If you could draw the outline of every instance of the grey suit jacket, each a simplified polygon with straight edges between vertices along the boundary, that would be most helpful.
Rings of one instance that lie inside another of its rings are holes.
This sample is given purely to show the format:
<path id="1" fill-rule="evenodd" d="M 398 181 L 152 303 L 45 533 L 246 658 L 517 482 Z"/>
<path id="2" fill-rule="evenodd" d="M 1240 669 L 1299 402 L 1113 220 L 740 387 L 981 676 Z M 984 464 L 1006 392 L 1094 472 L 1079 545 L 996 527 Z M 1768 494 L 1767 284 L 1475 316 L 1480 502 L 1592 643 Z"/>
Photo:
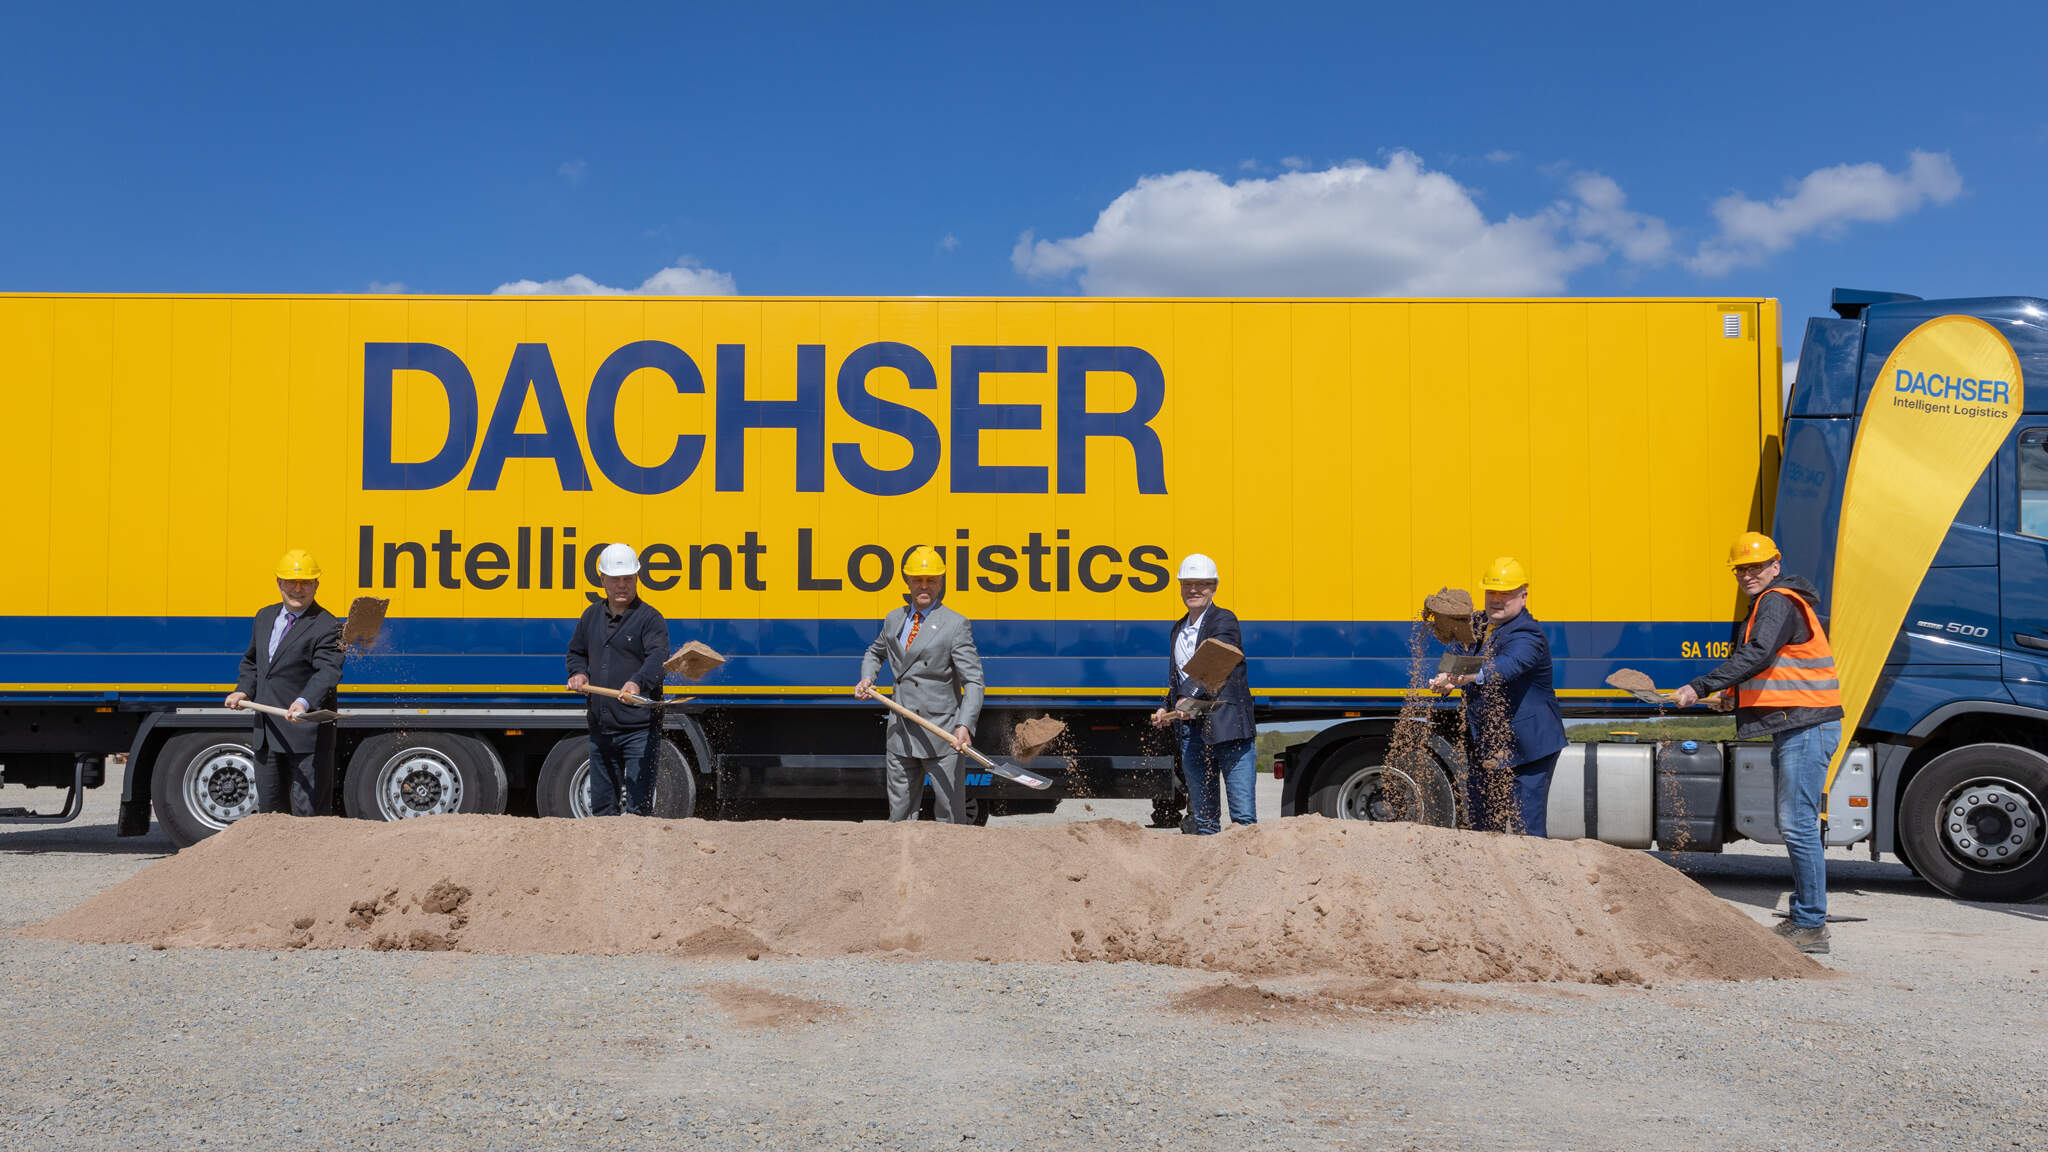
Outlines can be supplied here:
<path id="1" fill-rule="evenodd" d="M 863 660 L 862 678 L 876 678 L 886 658 L 895 681 L 895 701 L 949 731 L 958 726 L 976 729 L 984 694 L 982 668 L 968 619 L 941 603 L 928 612 L 908 653 L 898 641 L 911 610 L 907 606 L 892 610 Z M 890 713 L 887 734 L 887 751 L 901 755 L 939 757 L 952 754 L 951 746 L 916 724 Z"/>

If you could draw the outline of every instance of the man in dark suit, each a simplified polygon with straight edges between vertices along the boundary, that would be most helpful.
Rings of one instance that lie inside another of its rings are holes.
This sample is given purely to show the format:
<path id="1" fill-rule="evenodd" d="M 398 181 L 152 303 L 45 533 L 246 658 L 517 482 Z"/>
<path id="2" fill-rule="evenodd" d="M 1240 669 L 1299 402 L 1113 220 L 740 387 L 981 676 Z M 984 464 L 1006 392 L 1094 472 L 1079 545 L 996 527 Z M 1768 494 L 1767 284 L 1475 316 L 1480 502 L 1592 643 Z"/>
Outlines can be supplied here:
<path id="1" fill-rule="evenodd" d="M 1472 758 L 1467 780 L 1468 808 L 1472 828 L 1544 837 L 1547 833 L 1547 795 L 1558 757 L 1567 744 L 1560 706 L 1554 693 L 1552 661 L 1546 637 L 1538 621 L 1527 610 L 1529 581 L 1526 569 L 1516 558 L 1503 556 L 1492 562 L 1483 578 L 1486 630 L 1476 646 L 1485 663 L 1471 675 L 1438 674 L 1429 686 L 1440 693 L 1467 688 L 1465 715 Z"/>
<path id="2" fill-rule="evenodd" d="M 1246 666 L 1240 660 L 1219 691 L 1212 693 L 1182 671 L 1203 642 L 1213 638 L 1243 650 L 1240 624 L 1234 613 L 1213 603 L 1220 576 L 1214 562 L 1204 554 L 1190 554 L 1180 565 L 1177 575 L 1186 612 L 1171 628 L 1165 705 L 1153 714 L 1152 724 L 1162 728 L 1181 721 L 1181 764 L 1189 794 L 1189 814 L 1182 831 L 1192 834 L 1216 834 L 1222 826 L 1218 782 L 1227 794 L 1232 823 L 1241 825 L 1255 824 L 1256 732 Z M 1193 714 L 1176 706 L 1185 697 L 1197 702 Z"/>
<path id="3" fill-rule="evenodd" d="M 938 822 L 969 823 L 959 765 L 960 754 L 971 742 L 984 696 L 982 667 L 968 618 L 941 603 L 947 571 L 941 554 L 927 546 L 919 546 L 906 559 L 902 570 L 907 589 L 905 606 L 892 610 L 863 660 L 862 677 L 853 690 L 857 698 L 868 699 L 885 659 L 893 673 L 896 702 L 953 734 L 950 741 L 942 740 L 928 730 L 892 713 L 886 729 L 886 780 L 891 822 L 917 818 L 927 776 L 935 783 L 935 817 Z"/>
<path id="4" fill-rule="evenodd" d="M 282 602 L 263 608 L 254 617 L 250 645 L 240 663 L 237 687 L 225 700 L 227 708 L 239 710 L 245 700 L 287 709 L 294 717 L 310 710 L 333 709 L 342 672 L 341 620 L 316 602 L 320 565 L 306 550 L 293 548 L 280 559 L 275 573 Z M 305 816 L 328 814 L 333 787 L 334 726 L 279 718 L 260 712 L 255 715 L 252 746 L 256 759 L 256 787 L 259 810 Z"/>
<path id="5" fill-rule="evenodd" d="M 568 688 L 577 692 L 590 685 L 614 689 L 658 705 L 671 643 L 665 618 L 638 597 L 639 556 L 630 545 L 612 542 L 601 551 L 598 566 L 606 597 L 586 608 L 574 631 L 567 650 Z M 590 780 L 590 815 L 650 815 L 660 746 L 658 707 L 631 705 L 591 693 L 588 697 L 586 722 L 591 741 Z"/>

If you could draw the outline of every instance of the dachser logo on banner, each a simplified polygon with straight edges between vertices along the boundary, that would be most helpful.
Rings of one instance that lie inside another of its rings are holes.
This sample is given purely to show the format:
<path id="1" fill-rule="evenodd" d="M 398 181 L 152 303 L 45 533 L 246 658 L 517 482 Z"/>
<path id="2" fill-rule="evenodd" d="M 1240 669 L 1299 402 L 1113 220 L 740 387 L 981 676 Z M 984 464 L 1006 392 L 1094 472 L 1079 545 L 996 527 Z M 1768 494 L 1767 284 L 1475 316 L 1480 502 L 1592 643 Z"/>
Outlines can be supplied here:
<path id="1" fill-rule="evenodd" d="M 1913 370 L 1906 366 L 1894 370 L 1893 404 L 1935 414 L 1952 414 L 1966 418 L 2011 419 L 2012 386 L 2010 381 L 2001 379 L 1981 379 L 1965 375 Z"/>

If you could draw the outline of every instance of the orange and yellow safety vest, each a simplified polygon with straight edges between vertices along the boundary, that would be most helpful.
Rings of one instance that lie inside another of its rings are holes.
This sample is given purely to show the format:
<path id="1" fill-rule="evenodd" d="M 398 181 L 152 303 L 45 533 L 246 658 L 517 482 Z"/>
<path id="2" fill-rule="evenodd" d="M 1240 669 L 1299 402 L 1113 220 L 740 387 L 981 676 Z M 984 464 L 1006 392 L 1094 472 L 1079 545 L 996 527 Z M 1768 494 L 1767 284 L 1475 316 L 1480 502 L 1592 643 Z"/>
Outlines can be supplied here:
<path id="1" fill-rule="evenodd" d="M 1745 643 L 1750 637 L 1764 596 L 1778 593 L 1791 599 L 1810 633 L 1805 642 L 1789 643 L 1778 651 L 1769 665 L 1736 687 L 1738 708 L 1771 711 L 1794 708 L 1839 708 L 1842 702 L 1837 671 L 1830 645 L 1813 609 L 1803 597 L 1787 588 L 1770 588 L 1756 598 L 1744 630 Z"/>

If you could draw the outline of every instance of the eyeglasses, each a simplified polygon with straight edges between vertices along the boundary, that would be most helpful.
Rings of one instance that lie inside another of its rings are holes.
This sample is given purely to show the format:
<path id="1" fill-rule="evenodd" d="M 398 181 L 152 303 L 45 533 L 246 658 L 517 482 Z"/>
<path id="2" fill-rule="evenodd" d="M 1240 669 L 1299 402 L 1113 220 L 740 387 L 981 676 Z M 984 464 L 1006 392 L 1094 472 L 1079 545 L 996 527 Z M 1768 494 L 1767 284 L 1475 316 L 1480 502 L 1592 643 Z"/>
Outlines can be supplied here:
<path id="1" fill-rule="evenodd" d="M 1772 562 L 1768 561 L 1764 563 L 1739 566 L 1733 570 L 1737 579 L 1747 579 L 1753 576 L 1760 574 L 1769 568 Z"/>

